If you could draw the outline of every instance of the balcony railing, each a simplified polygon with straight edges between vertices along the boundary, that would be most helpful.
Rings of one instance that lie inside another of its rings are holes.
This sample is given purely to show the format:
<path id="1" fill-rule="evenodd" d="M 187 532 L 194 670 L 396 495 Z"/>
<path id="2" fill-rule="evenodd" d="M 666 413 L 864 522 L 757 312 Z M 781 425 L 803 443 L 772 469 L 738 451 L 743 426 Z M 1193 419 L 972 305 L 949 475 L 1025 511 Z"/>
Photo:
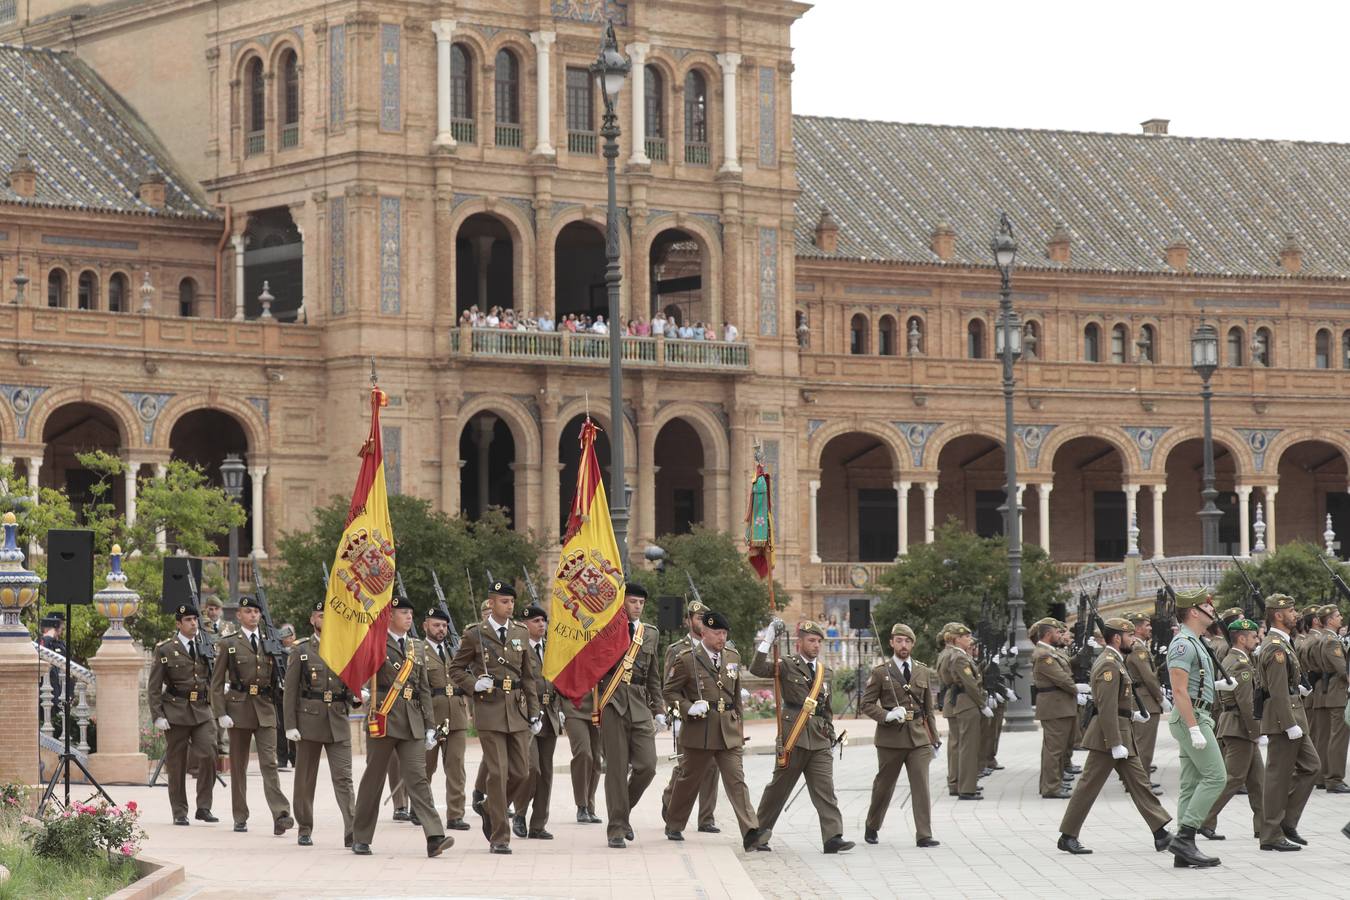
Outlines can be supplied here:
<path id="1" fill-rule="evenodd" d="M 656 162 L 667 162 L 667 143 L 665 138 L 657 137 L 649 137 L 645 139 L 645 153 L 650 160 Z"/>
<path id="2" fill-rule="evenodd" d="M 601 364 L 609 361 L 610 336 L 606 335 L 459 327 L 450 332 L 450 351 L 453 356 L 518 361 L 523 359 L 562 360 L 583 364 Z M 707 369 L 744 371 L 750 368 L 749 344 L 708 341 L 671 340 L 660 338 L 625 336 L 622 341 L 624 362 L 639 366 L 669 368 Z"/>
<path id="3" fill-rule="evenodd" d="M 857 591 L 875 584 L 883 574 L 892 568 L 893 562 L 825 562 L 820 564 L 820 577 L 817 585 L 827 588 L 839 588 Z"/>
<path id="4" fill-rule="evenodd" d="M 1139 559 L 1085 571 L 1067 583 L 1066 590 L 1074 597 L 1083 592 L 1096 598 L 1100 584 L 1100 601 L 1103 606 L 1146 600 L 1152 601 L 1163 584 L 1153 566 L 1177 589 L 1200 586 L 1215 586 L 1235 564 L 1229 556 L 1197 556 L 1172 557 L 1149 560 Z"/>
<path id="5" fill-rule="evenodd" d="M 709 165 L 711 156 L 710 144 L 704 143 L 689 142 L 685 144 L 685 163 L 690 165 L 705 166 Z"/>
<path id="6" fill-rule="evenodd" d="M 253 132 L 247 134 L 245 140 L 245 155 L 250 156 L 259 155 L 265 151 L 265 132 Z"/>
<path id="7" fill-rule="evenodd" d="M 523 141 L 522 127 L 518 124 L 498 123 L 495 127 L 495 144 L 499 147 L 518 148 L 522 147 Z"/>
<path id="8" fill-rule="evenodd" d="M 281 145 L 282 149 L 291 149 L 299 146 L 299 137 L 300 133 L 298 123 L 291 123 L 283 126 L 281 133 Z"/>
<path id="9" fill-rule="evenodd" d="M 575 155 L 595 155 L 597 151 L 597 135 L 593 132 L 568 131 L 568 153 Z"/>
<path id="10" fill-rule="evenodd" d="M 467 119 L 452 119 L 451 124 L 451 134 L 456 143 L 475 144 L 475 124 L 473 120 Z"/>

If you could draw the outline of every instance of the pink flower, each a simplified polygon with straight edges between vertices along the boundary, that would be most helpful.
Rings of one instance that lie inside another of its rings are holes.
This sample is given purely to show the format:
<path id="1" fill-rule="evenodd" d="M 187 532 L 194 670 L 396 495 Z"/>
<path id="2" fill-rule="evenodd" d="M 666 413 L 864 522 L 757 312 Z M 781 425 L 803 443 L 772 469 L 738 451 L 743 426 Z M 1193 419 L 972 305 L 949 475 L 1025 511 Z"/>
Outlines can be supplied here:
<path id="1" fill-rule="evenodd" d="M 133 799 L 133 801 L 128 801 L 126 805 L 126 809 L 130 812 L 135 813 L 138 808 L 136 803 Z"/>
<path id="2" fill-rule="evenodd" d="M 119 852 L 124 856 L 130 857 L 135 853 L 135 846 L 129 841 L 124 841 L 119 848 Z"/>

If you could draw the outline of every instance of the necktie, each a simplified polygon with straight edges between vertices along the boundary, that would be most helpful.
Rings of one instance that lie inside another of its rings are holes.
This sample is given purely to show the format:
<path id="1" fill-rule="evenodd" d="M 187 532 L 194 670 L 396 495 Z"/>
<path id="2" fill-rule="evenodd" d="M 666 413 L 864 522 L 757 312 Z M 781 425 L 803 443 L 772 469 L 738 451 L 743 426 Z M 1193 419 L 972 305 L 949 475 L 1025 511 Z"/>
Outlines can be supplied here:
<path id="1" fill-rule="evenodd" d="M 628 631 L 630 639 L 630 643 L 633 639 L 635 634 L 635 624 L 630 620 L 628 624 Z"/>
<path id="2" fill-rule="evenodd" d="M 437 651 L 441 661 L 444 666 L 446 661 L 446 657 L 445 653 L 444 644 L 437 645 Z"/>
<path id="3" fill-rule="evenodd" d="M 810 677 L 814 680 L 816 673 L 816 664 L 814 660 L 808 661 L 808 665 L 810 672 Z"/>
<path id="4" fill-rule="evenodd" d="M 542 663 L 543 655 L 543 645 L 541 641 L 540 643 L 535 645 L 535 650 L 538 661 Z"/>
<path id="5" fill-rule="evenodd" d="M 398 640 L 398 645 L 400 654 L 406 656 L 405 638 L 401 636 Z"/>
<path id="6" fill-rule="evenodd" d="M 195 662 L 197 658 L 197 654 L 195 648 L 195 642 L 189 642 L 188 647 L 188 653 L 191 659 Z"/>
<path id="7" fill-rule="evenodd" d="M 506 640 L 506 629 L 504 626 L 497 629 L 500 642 L 504 645 Z"/>
<path id="8" fill-rule="evenodd" d="M 903 664 L 903 679 L 905 684 L 909 683 L 911 678 L 910 665 L 908 660 L 905 660 Z"/>
<path id="9" fill-rule="evenodd" d="M 252 652 L 256 655 L 258 652 L 258 643 L 256 634 L 252 634 L 250 637 L 250 641 Z"/>

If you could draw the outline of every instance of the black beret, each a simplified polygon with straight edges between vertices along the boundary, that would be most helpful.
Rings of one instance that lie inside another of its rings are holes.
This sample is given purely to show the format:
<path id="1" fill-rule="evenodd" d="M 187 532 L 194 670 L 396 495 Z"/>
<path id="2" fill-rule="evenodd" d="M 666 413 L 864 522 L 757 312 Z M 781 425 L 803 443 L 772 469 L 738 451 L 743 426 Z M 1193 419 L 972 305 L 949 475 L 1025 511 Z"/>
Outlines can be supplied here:
<path id="1" fill-rule="evenodd" d="M 639 583 L 635 582 L 628 582 L 625 589 L 626 596 L 633 596 L 647 599 L 649 595 L 647 589 Z"/>
<path id="2" fill-rule="evenodd" d="M 325 599 L 316 600 L 312 607 L 312 612 L 324 612 L 325 608 Z"/>
<path id="3" fill-rule="evenodd" d="M 238 607 L 240 609 L 245 609 L 249 608 L 261 610 L 261 606 L 255 597 L 250 595 L 244 595 L 239 598 Z"/>
<path id="4" fill-rule="evenodd" d="M 413 611 L 414 607 L 410 599 L 396 595 L 392 599 L 390 605 L 390 609 L 404 609 Z"/>
<path id="5" fill-rule="evenodd" d="M 524 611 L 521 617 L 522 622 L 537 618 L 541 618 L 548 619 L 548 613 L 537 604 L 530 604 Z"/>
<path id="6" fill-rule="evenodd" d="M 425 619 L 434 619 L 446 622 L 450 621 L 449 613 L 437 606 L 428 610 Z"/>
<path id="7" fill-rule="evenodd" d="M 183 604 L 176 608 L 175 615 L 175 619 L 179 621 L 187 617 L 195 617 L 199 615 L 198 610 L 190 604 Z"/>
<path id="8" fill-rule="evenodd" d="M 513 586 L 503 581 L 494 581 L 488 592 L 492 594 L 509 597 L 514 599 L 517 595 Z"/>
<path id="9" fill-rule="evenodd" d="M 712 610 L 708 610 L 703 614 L 702 623 L 703 627 L 719 630 L 730 630 L 730 622 L 724 615 L 719 612 Z"/>
<path id="10" fill-rule="evenodd" d="M 64 623 L 65 621 L 65 615 L 63 611 L 56 610 L 48 613 L 47 618 Z"/>

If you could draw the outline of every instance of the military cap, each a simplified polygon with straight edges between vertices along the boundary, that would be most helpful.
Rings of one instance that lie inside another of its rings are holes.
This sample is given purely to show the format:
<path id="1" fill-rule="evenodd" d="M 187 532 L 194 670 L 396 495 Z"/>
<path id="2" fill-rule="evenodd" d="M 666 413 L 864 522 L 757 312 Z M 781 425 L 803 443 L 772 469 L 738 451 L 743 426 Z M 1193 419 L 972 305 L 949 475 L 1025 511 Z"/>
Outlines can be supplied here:
<path id="1" fill-rule="evenodd" d="M 1210 600 L 1211 592 L 1208 587 L 1202 587 L 1190 588 L 1176 592 L 1176 606 L 1178 610 L 1195 608 Z"/>
<path id="2" fill-rule="evenodd" d="M 686 617 L 698 616 L 707 611 L 707 606 L 698 600 L 692 600 L 686 607 Z"/>
<path id="3" fill-rule="evenodd" d="M 42 618 L 40 622 L 40 628 L 53 628 L 58 626 L 64 624 L 64 618 L 59 618 L 55 615 L 47 615 Z"/>
<path id="4" fill-rule="evenodd" d="M 175 612 L 175 619 L 179 621 L 188 617 L 195 617 L 199 615 L 198 611 L 192 604 L 183 604 L 178 606 Z"/>
<path id="5" fill-rule="evenodd" d="M 1232 607 L 1222 611 L 1219 615 L 1219 619 L 1226 623 L 1243 616 L 1244 612 L 1242 608 L 1238 607 Z"/>
<path id="6" fill-rule="evenodd" d="M 515 589 L 512 585 L 502 581 L 494 581 L 487 592 L 491 595 L 506 596 L 514 599 L 516 595 Z"/>
<path id="7" fill-rule="evenodd" d="M 1321 606 L 1317 605 L 1313 605 L 1305 608 L 1299 613 L 1301 617 L 1321 617 Z"/>
<path id="8" fill-rule="evenodd" d="M 1121 617 L 1134 626 L 1150 621 L 1150 617 L 1147 613 L 1139 611 L 1135 611 L 1126 613 Z"/>
<path id="9" fill-rule="evenodd" d="M 1329 604 L 1322 607 L 1320 615 L 1324 620 L 1329 617 L 1339 612 L 1339 607 L 1334 604 Z"/>
<path id="10" fill-rule="evenodd" d="M 288 623 L 279 627 L 278 636 L 281 640 L 287 637 L 295 637 L 296 633 L 294 626 Z"/>
<path id="11" fill-rule="evenodd" d="M 317 599 L 312 606 L 312 612 L 325 612 L 325 599 Z"/>
<path id="12" fill-rule="evenodd" d="M 649 595 L 647 590 L 642 584 L 635 582 L 628 582 L 625 587 L 625 595 L 631 597 L 639 597 L 645 600 Z"/>
<path id="13" fill-rule="evenodd" d="M 722 613 L 712 610 L 706 610 L 702 616 L 701 622 L 704 627 L 716 630 L 730 630 L 730 622 Z"/>
<path id="14" fill-rule="evenodd" d="M 427 611 L 425 618 L 443 621 L 448 623 L 451 619 L 449 613 L 438 605 L 431 608 Z"/>
<path id="15" fill-rule="evenodd" d="M 915 632 L 907 625 L 902 623 L 897 623 L 892 626 L 891 633 L 891 637 L 900 636 L 906 636 L 912 641 L 916 640 Z"/>
<path id="16" fill-rule="evenodd" d="M 410 611 L 414 611 L 414 606 L 409 598 L 395 595 L 390 604 L 390 609 L 405 609 Z"/>
<path id="17" fill-rule="evenodd" d="M 971 629 L 962 623 L 956 622 L 951 622 L 944 626 L 943 632 L 948 635 L 961 636 L 971 634 Z"/>
<path id="18" fill-rule="evenodd" d="M 238 609 L 245 609 L 249 608 L 261 610 L 261 605 L 255 596 L 248 595 L 243 595 L 239 598 Z"/>
<path id="19" fill-rule="evenodd" d="M 798 635 L 811 634 L 824 638 L 825 636 L 824 629 L 816 622 L 809 620 L 802 620 L 797 623 L 796 630 Z"/>
<path id="20" fill-rule="evenodd" d="M 537 618 L 541 618 L 548 619 L 548 615 L 546 611 L 537 604 L 532 604 L 527 607 L 521 617 L 522 621 L 526 621 Z"/>
<path id="21" fill-rule="evenodd" d="M 213 608 L 222 609 L 223 605 L 219 598 L 215 595 L 211 595 L 205 598 L 203 605 L 206 608 Z"/>
<path id="22" fill-rule="evenodd" d="M 1269 595 L 1265 600 L 1265 606 L 1267 610 L 1295 609 L 1296 603 L 1294 599 L 1285 594 L 1279 593 Z"/>
<path id="23" fill-rule="evenodd" d="M 1130 621 L 1123 617 L 1111 617 L 1100 622 L 1100 629 L 1106 640 L 1115 635 L 1127 633 L 1132 631 L 1133 627 Z"/>
<path id="24" fill-rule="evenodd" d="M 1227 628 L 1228 632 L 1245 631 L 1257 632 L 1260 627 L 1258 623 L 1244 616 L 1240 616 L 1228 624 Z"/>

